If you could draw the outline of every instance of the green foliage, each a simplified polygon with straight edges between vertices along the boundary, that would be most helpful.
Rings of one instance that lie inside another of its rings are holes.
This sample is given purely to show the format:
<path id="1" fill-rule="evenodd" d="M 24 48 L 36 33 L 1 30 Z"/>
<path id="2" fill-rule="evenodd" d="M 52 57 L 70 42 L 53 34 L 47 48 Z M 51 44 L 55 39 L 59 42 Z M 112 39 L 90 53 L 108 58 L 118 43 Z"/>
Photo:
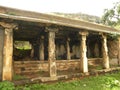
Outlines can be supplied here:
<path id="1" fill-rule="evenodd" d="M 115 27 L 115 26 L 119 24 L 117 23 L 120 23 L 120 2 L 118 2 L 114 4 L 113 8 L 109 9 L 105 9 L 104 14 L 102 18 L 103 23 L 107 25 Z"/>
<path id="2" fill-rule="evenodd" d="M 113 8 L 109 9 L 105 9 L 104 11 L 104 15 L 102 16 L 102 20 L 103 24 L 105 24 L 112 27 L 117 28 L 115 29 L 120 29 L 120 2 L 118 2 L 114 4 Z M 109 34 L 108 37 L 111 41 L 112 38 L 112 40 L 117 39 L 118 35 L 116 34 Z"/>
<path id="3" fill-rule="evenodd" d="M 104 83 L 105 81 L 104 86 L 112 89 L 116 87 L 120 87 L 120 81 L 119 81 L 116 79 L 112 77 L 108 77 L 104 78 Z"/>
<path id="4" fill-rule="evenodd" d="M 17 49 L 26 50 L 27 50 L 31 49 L 31 45 L 30 45 L 29 41 L 16 41 L 15 40 L 14 45 Z"/>
<path id="5" fill-rule="evenodd" d="M 6 81 L 2 81 L 4 82 L 0 82 L 0 90 L 15 90 L 14 84 L 12 82 Z"/>
<path id="6" fill-rule="evenodd" d="M 117 40 L 119 36 L 120 35 L 114 34 L 108 34 L 107 36 L 108 40 Z"/>

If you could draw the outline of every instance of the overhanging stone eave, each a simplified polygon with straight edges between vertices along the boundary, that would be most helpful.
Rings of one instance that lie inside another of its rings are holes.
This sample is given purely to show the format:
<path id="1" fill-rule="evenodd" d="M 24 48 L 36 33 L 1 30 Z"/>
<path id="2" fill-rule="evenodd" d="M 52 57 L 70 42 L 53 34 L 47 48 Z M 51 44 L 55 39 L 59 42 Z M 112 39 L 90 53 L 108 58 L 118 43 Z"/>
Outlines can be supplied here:
<path id="1" fill-rule="evenodd" d="M 47 18 L 48 19 L 39 18 L 35 18 L 29 17 L 19 16 L 11 15 L 0 13 L 0 17 L 3 18 L 17 20 L 26 21 L 31 22 L 46 23 L 52 24 L 61 25 L 65 26 L 70 27 L 81 29 L 83 29 L 89 31 L 101 32 L 106 33 L 115 34 L 119 34 L 120 36 L 120 31 L 116 29 L 112 28 L 108 26 L 101 25 L 88 22 L 84 21 L 76 20 L 72 19 L 74 20 L 66 18 L 64 19 L 67 19 L 63 21 L 59 20 L 51 20 Z M 71 22 L 66 22 L 66 20 L 69 20 Z M 62 19 L 64 18 L 60 17 L 58 18 L 62 18 Z"/>

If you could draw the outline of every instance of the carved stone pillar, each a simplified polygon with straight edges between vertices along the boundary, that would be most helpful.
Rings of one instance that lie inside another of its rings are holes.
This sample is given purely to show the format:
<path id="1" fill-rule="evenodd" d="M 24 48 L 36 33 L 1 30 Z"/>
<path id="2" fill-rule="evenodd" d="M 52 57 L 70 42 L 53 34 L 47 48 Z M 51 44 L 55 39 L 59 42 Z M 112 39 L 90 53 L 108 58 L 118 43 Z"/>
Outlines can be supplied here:
<path id="1" fill-rule="evenodd" d="M 31 48 L 30 57 L 33 58 L 34 58 L 34 46 L 32 42 L 31 44 Z"/>
<path id="2" fill-rule="evenodd" d="M 4 42 L 4 28 L 0 27 L 0 81 L 2 81 L 2 72 L 3 70 L 2 71 L 3 67 L 3 54 Z"/>
<path id="3" fill-rule="evenodd" d="M 67 55 L 67 60 L 71 60 L 70 48 L 69 41 L 70 43 L 70 38 L 67 38 L 66 43 Z"/>
<path id="4" fill-rule="evenodd" d="M 13 57 L 12 59 L 13 55 L 13 29 L 17 26 L 14 24 L 12 24 L 0 22 L 0 25 L 4 27 L 5 28 L 4 31 L 5 29 L 4 41 L 3 56 L 3 67 L 2 80 L 7 80 L 11 81 L 12 80 L 13 72 Z"/>
<path id="5" fill-rule="evenodd" d="M 110 67 L 109 64 L 109 58 L 108 54 L 107 41 L 107 36 L 103 34 L 102 35 L 102 48 L 103 60 L 103 68 L 105 68 L 106 69 Z"/>
<path id="6" fill-rule="evenodd" d="M 56 64 L 55 51 L 55 32 L 59 29 L 51 28 L 47 28 L 48 34 L 48 54 L 49 68 L 49 73 L 50 77 L 56 77 L 57 73 L 56 72 L 57 68 L 56 70 Z"/>
<path id="7" fill-rule="evenodd" d="M 86 41 L 86 37 L 88 34 L 88 32 L 79 32 L 80 36 L 81 34 L 81 39 L 80 52 L 80 59 L 81 63 L 80 68 L 81 72 L 88 72 L 88 62 L 86 52 L 87 52 Z"/>
<path id="8" fill-rule="evenodd" d="M 39 58 L 40 60 L 44 60 L 44 36 L 41 36 L 40 40 L 39 53 Z"/>

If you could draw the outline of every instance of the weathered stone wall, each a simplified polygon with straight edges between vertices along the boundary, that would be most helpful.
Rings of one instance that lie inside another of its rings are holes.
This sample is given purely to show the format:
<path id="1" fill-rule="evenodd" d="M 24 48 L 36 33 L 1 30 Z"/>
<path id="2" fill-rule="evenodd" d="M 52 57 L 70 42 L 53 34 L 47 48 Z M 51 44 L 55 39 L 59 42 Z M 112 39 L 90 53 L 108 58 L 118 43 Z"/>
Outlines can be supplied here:
<path id="1" fill-rule="evenodd" d="M 110 65 L 118 65 L 118 54 L 119 46 L 119 42 L 116 40 L 111 40 L 113 41 L 108 41 L 108 52 L 110 60 Z"/>
<path id="2" fill-rule="evenodd" d="M 117 58 L 118 56 L 118 47 L 119 49 L 118 45 L 119 47 L 119 42 L 116 40 L 112 41 L 108 41 L 108 49 L 109 57 L 112 58 Z"/>
<path id="3" fill-rule="evenodd" d="M 48 71 L 48 61 L 14 61 L 14 71 L 17 75 L 18 74 L 33 73 L 43 71 Z M 57 65 L 57 70 L 61 70 L 59 71 L 64 70 L 79 70 L 80 68 L 80 61 L 78 60 L 58 60 L 56 61 Z M 98 65 L 102 63 L 102 59 L 96 58 L 94 59 L 89 59 L 88 61 L 89 65 Z"/>
<path id="4" fill-rule="evenodd" d="M 66 52 L 65 45 L 62 44 L 58 45 L 57 43 L 56 48 L 56 59 L 61 60 L 61 59 L 65 59 L 66 57 Z"/>
<path id="5" fill-rule="evenodd" d="M 66 48 L 64 44 L 63 44 L 58 45 L 57 43 L 56 48 L 56 59 L 60 60 L 65 59 L 67 59 L 66 52 L 67 54 Z M 70 48 L 71 53 L 70 51 L 71 57 L 72 59 L 76 59 L 80 58 L 80 45 L 72 45 Z"/>

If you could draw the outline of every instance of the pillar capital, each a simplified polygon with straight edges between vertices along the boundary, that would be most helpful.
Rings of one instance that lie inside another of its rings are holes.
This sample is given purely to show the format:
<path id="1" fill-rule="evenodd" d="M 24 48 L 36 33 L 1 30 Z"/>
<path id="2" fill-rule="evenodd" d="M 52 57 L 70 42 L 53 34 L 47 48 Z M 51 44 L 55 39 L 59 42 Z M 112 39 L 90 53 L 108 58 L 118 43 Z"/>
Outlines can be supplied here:
<path id="1" fill-rule="evenodd" d="M 58 32 L 58 28 L 52 27 L 46 27 L 45 30 L 47 32 Z"/>
<path id="2" fill-rule="evenodd" d="M 102 39 L 106 39 L 107 38 L 107 34 L 103 33 L 99 33 L 99 36 L 100 34 Z"/>
<path id="3" fill-rule="evenodd" d="M 70 38 L 68 37 L 65 39 L 68 41 L 70 41 Z"/>
<path id="4" fill-rule="evenodd" d="M 42 39 L 43 41 L 44 37 L 42 34 L 40 38 L 41 39 Z"/>
<path id="5" fill-rule="evenodd" d="M 16 28 L 17 26 L 17 24 L 13 23 L 0 22 L 0 25 L 5 28 L 10 29 Z"/>
<path id="6" fill-rule="evenodd" d="M 83 36 L 87 36 L 89 33 L 86 31 L 82 32 L 79 32 L 79 34 Z"/>
<path id="7" fill-rule="evenodd" d="M 102 36 L 102 38 L 106 38 L 107 37 L 106 34 L 101 34 Z"/>

